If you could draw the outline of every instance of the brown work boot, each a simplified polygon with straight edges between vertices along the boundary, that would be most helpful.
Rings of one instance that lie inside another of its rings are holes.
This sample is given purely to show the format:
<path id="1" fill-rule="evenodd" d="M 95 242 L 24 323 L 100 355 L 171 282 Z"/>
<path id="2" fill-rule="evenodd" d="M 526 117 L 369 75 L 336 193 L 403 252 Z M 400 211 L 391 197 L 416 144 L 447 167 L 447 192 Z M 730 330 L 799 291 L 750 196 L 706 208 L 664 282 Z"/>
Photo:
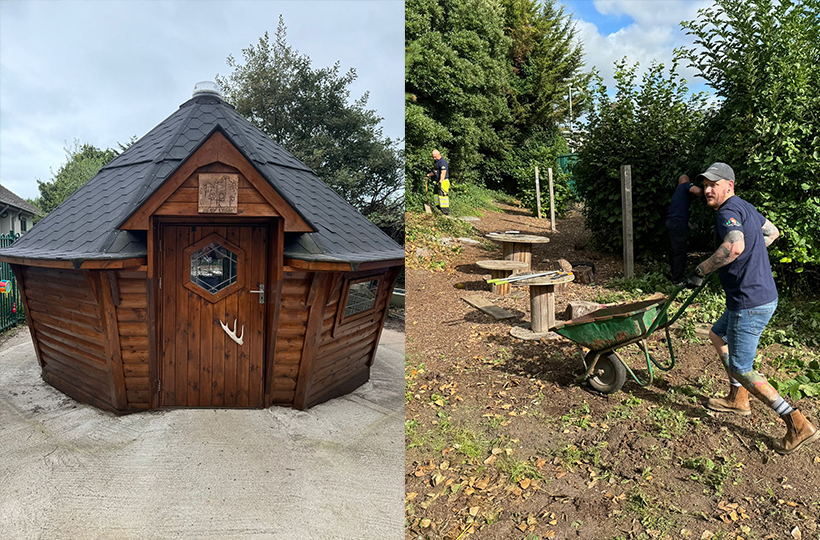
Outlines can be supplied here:
<path id="1" fill-rule="evenodd" d="M 815 440 L 820 437 L 820 433 L 816 429 L 804 416 L 799 410 L 795 410 L 791 413 L 781 417 L 785 422 L 787 427 L 787 431 L 783 439 L 773 443 L 774 450 L 781 454 L 789 454 L 795 451 L 804 444 Z"/>
<path id="2" fill-rule="evenodd" d="M 743 416 L 747 416 L 751 415 L 748 390 L 741 386 L 731 386 L 729 395 L 725 398 L 710 398 L 704 407 L 713 411 L 734 413 Z"/>

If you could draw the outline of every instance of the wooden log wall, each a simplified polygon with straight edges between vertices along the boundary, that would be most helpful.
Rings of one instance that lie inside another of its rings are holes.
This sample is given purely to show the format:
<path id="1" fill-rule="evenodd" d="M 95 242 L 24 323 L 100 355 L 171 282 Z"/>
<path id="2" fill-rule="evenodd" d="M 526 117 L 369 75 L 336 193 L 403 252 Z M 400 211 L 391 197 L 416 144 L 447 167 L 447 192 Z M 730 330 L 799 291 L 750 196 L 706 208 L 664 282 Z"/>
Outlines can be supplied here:
<path id="1" fill-rule="evenodd" d="M 43 380 L 77 400 L 110 411 L 116 410 L 116 396 L 111 363 L 107 355 L 107 327 L 102 310 L 99 274 L 74 270 L 33 267 L 21 267 L 30 326 L 41 363 Z"/>
<path id="2" fill-rule="evenodd" d="M 283 279 L 278 324 L 277 328 L 272 329 L 276 334 L 273 370 L 272 403 L 279 405 L 292 405 L 294 398 L 299 372 L 307 325 L 309 310 L 307 303 L 313 273 L 303 272 L 284 272 Z"/>
<path id="3" fill-rule="evenodd" d="M 29 320 L 44 380 L 78 401 L 118 413 L 148 409 L 150 405 L 148 327 L 148 301 L 147 274 L 143 271 L 86 271 L 20 266 L 17 270 L 22 276 Z"/>
<path id="4" fill-rule="evenodd" d="M 113 296 L 116 314 L 126 396 L 128 409 L 144 410 L 150 408 L 150 375 L 149 371 L 150 359 L 149 340 L 148 290 L 147 271 L 119 271 L 110 273 L 109 285 L 115 277 L 115 287 L 110 288 L 118 294 Z"/>
<path id="5" fill-rule="evenodd" d="M 398 274 L 398 269 L 385 269 L 386 274 L 376 275 L 373 279 L 382 279 L 373 315 L 357 320 L 353 320 L 334 330 L 336 319 L 339 315 L 339 303 L 343 297 L 346 278 L 353 274 L 338 274 L 333 277 L 334 286 L 325 306 L 317 350 L 313 360 L 305 406 L 309 407 L 350 392 L 365 383 L 369 378 L 370 367 L 378 344 L 395 278 Z"/>

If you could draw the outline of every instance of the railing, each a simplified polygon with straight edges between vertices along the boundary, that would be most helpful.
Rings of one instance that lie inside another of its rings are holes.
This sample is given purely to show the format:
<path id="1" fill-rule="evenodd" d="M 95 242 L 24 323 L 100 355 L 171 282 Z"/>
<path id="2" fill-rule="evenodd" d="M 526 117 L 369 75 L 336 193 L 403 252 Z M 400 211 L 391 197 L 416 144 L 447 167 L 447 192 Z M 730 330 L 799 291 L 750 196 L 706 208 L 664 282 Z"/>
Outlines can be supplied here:
<path id="1" fill-rule="evenodd" d="M 0 292 L 0 332 L 16 325 L 20 322 L 25 322 L 25 314 L 14 274 L 11 269 L 8 263 L 2 262 L 0 265 L 0 278 L 3 292 Z M 21 235 L 16 233 L 0 234 L 0 247 L 9 247 Z"/>

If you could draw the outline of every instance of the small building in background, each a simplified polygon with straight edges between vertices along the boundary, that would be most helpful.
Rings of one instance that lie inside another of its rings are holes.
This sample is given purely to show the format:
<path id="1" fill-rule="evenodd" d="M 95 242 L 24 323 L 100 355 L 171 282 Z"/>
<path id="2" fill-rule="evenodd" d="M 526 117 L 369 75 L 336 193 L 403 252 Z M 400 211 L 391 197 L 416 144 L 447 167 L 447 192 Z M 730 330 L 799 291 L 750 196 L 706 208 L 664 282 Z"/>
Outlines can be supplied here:
<path id="1" fill-rule="evenodd" d="M 0 184 L 0 234 L 4 235 L 15 234 L 24 234 L 33 226 L 34 220 L 42 215 L 41 211 Z"/>

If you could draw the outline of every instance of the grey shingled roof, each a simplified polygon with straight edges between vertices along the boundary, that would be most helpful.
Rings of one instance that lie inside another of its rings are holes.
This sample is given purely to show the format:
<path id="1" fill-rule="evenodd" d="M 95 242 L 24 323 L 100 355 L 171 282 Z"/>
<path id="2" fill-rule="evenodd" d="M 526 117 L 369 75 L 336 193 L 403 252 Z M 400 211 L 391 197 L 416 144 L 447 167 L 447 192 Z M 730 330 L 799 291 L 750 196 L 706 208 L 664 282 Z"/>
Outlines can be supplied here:
<path id="1" fill-rule="evenodd" d="M 0 184 L 0 202 L 3 206 L 8 205 L 27 212 L 36 216 L 42 215 L 42 211 L 18 196 Z"/>
<path id="2" fill-rule="evenodd" d="M 200 94 L 182 104 L 178 110 L 105 166 L 88 182 L 11 246 L 0 250 L 0 255 L 39 259 L 80 261 L 130 258 L 147 255 L 146 233 L 142 231 L 124 231 L 117 229 L 138 208 L 217 130 L 221 131 L 275 189 L 311 226 L 316 232 L 286 234 L 285 257 L 311 261 L 346 262 L 356 267 L 359 263 L 404 258 L 404 250 L 317 177 L 315 173 L 236 112 L 233 107 L 214 95 Z"/>

